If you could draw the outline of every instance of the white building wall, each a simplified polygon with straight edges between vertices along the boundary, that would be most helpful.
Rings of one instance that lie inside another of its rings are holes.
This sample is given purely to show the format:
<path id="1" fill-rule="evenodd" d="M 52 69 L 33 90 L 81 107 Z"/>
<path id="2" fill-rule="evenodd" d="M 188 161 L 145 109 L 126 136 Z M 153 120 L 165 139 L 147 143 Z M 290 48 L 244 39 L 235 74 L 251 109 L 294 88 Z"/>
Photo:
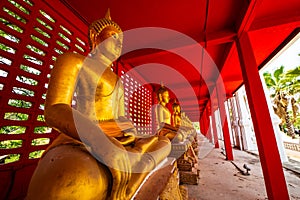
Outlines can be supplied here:
<path id="1" fill-rule="evenodd" d="M 240 128 L 242 144 L 244 150 L 253 151 L 258 151 L 257 146 L 255 134 L 251 117 L 250 108 L 249 110 L 248 102 L 245 89 L 243 85 L 236 93 L 235 97 L 236 101 L 238 116 L 239 117 L 238 124 Z"/>

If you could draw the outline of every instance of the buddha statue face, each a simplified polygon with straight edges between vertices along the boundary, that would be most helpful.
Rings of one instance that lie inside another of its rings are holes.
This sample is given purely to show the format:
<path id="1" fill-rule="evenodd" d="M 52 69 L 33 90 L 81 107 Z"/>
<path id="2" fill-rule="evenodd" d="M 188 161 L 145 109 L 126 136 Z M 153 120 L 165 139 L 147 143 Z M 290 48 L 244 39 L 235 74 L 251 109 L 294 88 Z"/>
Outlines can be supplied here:
<path id="1" fill-rule="evenodd" d="M 118 58 L 121 54 L 123 38 L 122 33 L 119 32 L 115 27 L 111 26 L 109 26 L 102 30 L 102 32 L 98 35 L 96 39 L 97 51 L 102 54 L 106 57 L 112 61 Z"/>
<path id="2" fill-rule="evenodd" d="M 174 106 L 173 104 L 173 111 L 174 113 L 178 113 L 178 115 L 181 111 L 180 105 L 179 104 L 175 104 Z"/>
<path id="3" fill-rule="evenodd" d="M 156 95 L 157 93 L 157 98 L 159 103 L 165 105 L 168 103 L 169 103 L 170 98 L 169 97 L 169 93 L 167 89 L 168 88 L 165 88 L 162 84 L 161 87 L 157 90 Z"/>
<path id="4" fill-rule="evenodd" d="M 169 103 L 170 98 L 169 97 L 169 92 L 168 91 L 164 91 L 164 92 L 160 94 L 160 98 L 161 102 L 165 103 L 165 104 Z"/>

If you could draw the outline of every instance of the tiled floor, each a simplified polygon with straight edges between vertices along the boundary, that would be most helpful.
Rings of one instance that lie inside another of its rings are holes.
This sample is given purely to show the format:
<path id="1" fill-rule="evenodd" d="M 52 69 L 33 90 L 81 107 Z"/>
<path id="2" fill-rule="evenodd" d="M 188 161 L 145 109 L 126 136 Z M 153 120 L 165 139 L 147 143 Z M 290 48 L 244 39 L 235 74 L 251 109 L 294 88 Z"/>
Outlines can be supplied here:
<path id="1" fill-rule="evenodd" d="M 258 156 L 239 150 L 233 150 L 234 155 L 234 159 L 233 163 L 224 159 L 226 158 L 222 153 L 222 149 L 215 149 L 211 146 L 207 144 L 201 146 L 200 151 L 203 153 L 199 155 L 199 162 L 198 166 L 200 170 L 200 180 L 198 185 L 188 185 L 189 200 L 219 200 L 217 199 L 226 200 L 259 200 L 268 199 L 267 196 L 259 158 Z M 300 200 L 300 175 L 286 169 L 284 169 L 285 176 L 291 200 Z M 235 166 L 235 165 L 244 171 L 243 165 L 246 164 L 251 169 L 249 177 L 242 174 Z"/>

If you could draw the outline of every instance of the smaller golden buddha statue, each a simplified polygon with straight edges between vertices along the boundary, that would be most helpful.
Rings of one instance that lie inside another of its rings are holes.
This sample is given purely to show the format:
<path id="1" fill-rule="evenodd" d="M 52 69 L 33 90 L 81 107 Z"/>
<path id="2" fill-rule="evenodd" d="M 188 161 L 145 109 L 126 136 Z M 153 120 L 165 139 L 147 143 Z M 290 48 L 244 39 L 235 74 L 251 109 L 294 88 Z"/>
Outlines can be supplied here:
<path id="1" fill-rule="evenodd" d="M 179 103 L 175 99 L 174 103 L 172 105 L 173 112 L 172 117 L 174 128 L 175 126 L 178 130 L 178 131 L 182 133 L 186 139 L 187 139 L 191 142 L 195 142 L 194 135 L 191 134 L 194 132 L 194 129 L 188 126 L 185 126 L 186 123 L 187 125 L 187 118 L 182 119 L 182 114 L 185 118 L 186 116 L 185 114 L 181 112 L 181 107 Z M 192 146 L 189 146 L 187 151 L 185 154 L 190 161 L 194 163 L 197 163 L 197 157 L 194 150 Z"/>
<path id="2" fill-rule="evenodd" d="M 184 134 L 182 132 L 178 131 L 178 127 L 175 127 L 171 125 L 171 120 L 172 116 L 170 110 L 166 107 L 169 102 L 170 98 L 169 95 L 169 91 L 162 84 L 161 86 L 157 91 L 157 95 L 158 103 L 155 109 L 157 123 L 158 125 L 157 131 L 158 131 L 157 135 L 162 135 L 167 137 L 173 142 L 180 142 L 184 140 L 185 138 Z"/>
<path id="3" fill-rule="evenodd" d="M 181 108 L 179 104 L 178 104 L 176 100 L 175 100 L 173 104 L 172 105 L 173 112 L 172 116 L 173 126 L 177 128 L 179 128 L 181 125 Z"/>

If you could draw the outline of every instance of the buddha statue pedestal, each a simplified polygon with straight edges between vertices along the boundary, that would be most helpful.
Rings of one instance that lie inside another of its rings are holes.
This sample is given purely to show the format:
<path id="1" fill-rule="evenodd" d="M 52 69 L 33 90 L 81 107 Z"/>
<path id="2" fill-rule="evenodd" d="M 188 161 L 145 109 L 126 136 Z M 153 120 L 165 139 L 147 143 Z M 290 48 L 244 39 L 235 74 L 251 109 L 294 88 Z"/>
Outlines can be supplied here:
<path id="1" fill-rule="evenodd" d="M 194 166 L 191 171 L 180 171 L 180 184 L 197 185 L 199 184 L 199 173 L 198 168 L 197 170 Z"/>
<path id="2" fill-rule="evenodd" d="M 188 155 L 188 152 L 187 152 L 181 156 L 181 157 L 177 159 L 177 163 L 179 171 L 180 177 L 180 184 L 186 184 L 197 185 L 199 181 L 199 178 L 200 172 L 198 168 L 198 159 L 195 160 L 195 158 Z"/>
<path id="3" fill-rule="evenodd" d="M 185 157 L 187 156 L 182 156 L 184 157 L 180 157 L 178 160 L 178 164 L 177 162 L 178 168 L 181 171 L 192 171 L 193 168 L 197 168 L 198 164 L 187 158 Z"/>
<path id="4" fill-rule="evenodd" d="M 147 199 L 152 200 L 158 200 L 156 199 L 165 200 L 170 199 L 187 200 L 187 190 L 179 186 L 179 177 L 176 159 L 172 157 L 168 157 L 162 164 L 158 169 L 154 169 L 145 180 L 142 184 L 140 188 L 137 192 L 132 199 L 137 200 L 142 200 Z"/>
<path id="5" fill-rule="evenodd" d="M 199 151 L 198 144 L 197 132 L 195 138 L 194 136 L 194 141 L 192 143 L 192 147 L 196 155 L 198 155 Z"/>
<path id="6" fill-rule="evenodd" d="M 179 143 L 172 143 L 172 149 L 170 155 L 171 156 L 173 156 L 177 158 L 177 162 L 180 178 L 180 184 L 186 184 L 197 185 L 199 182 L 199 178 L 200 172 L 198 168 L 198 144 L 196 136 L 191 136 L 184 141 Z"/>

